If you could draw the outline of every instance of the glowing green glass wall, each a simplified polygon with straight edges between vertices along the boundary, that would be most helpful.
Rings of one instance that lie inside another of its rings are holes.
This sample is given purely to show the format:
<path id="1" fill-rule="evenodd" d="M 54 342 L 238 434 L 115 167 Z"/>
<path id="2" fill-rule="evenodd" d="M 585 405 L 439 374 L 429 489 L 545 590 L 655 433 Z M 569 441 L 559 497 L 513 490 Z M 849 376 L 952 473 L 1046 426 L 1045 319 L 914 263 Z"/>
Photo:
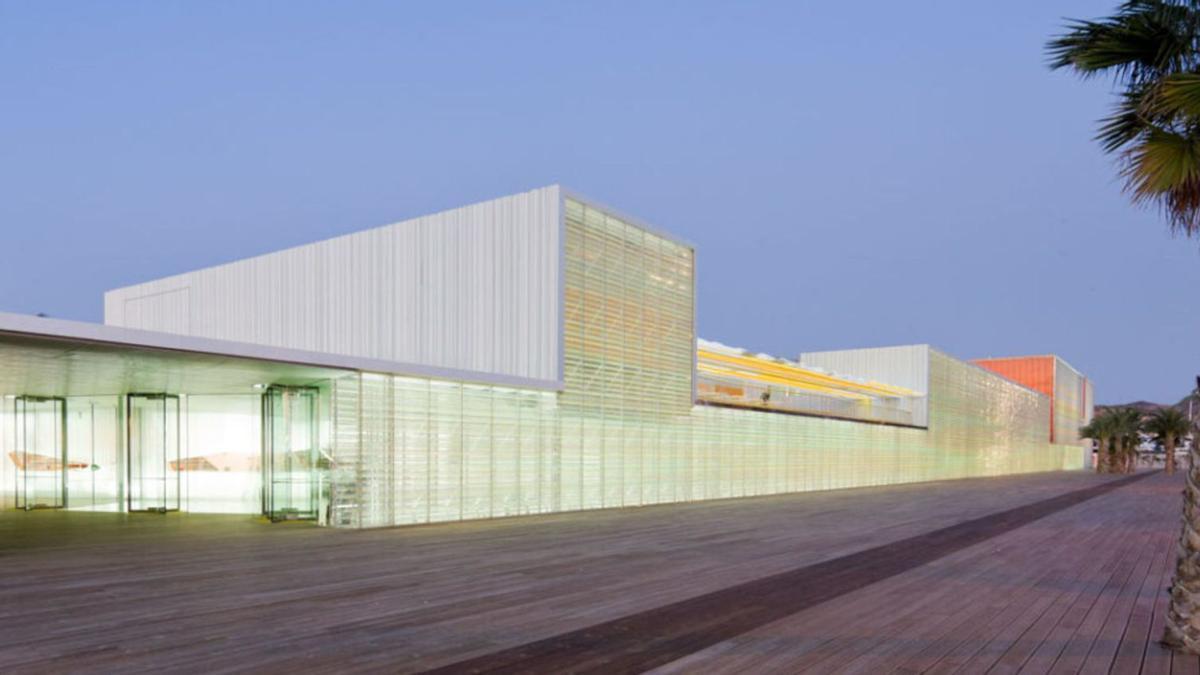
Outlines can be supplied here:
<path id="1" fill-rule="evenodd" d="M 1054 418 L 1055 442 L 1078 445 L 1081 441 L 1078 430 L 1090 421 L 1093 406 L 1090 393 L 1091 387 L 1088 380 L 1060 359 L 1054 358 L 1055 375 Z"/>
<path id="2" fill-rule="evenodd" d="M 331 391 L 334 436 L 330 525 L 345 527 L 365 527 L 507 516 L 558 510 L 559 471 L 554 393 L 424 379 L 365 374 L 334 381 Z"/>
<path id="3" fill-rule="evenodd" d="M 556 393 L 419 378 L 366 374 L 336 380 L 331 388 L 334 474 L 331 525 L 369 527 L 696 500 L 1072 468 L 1082 465 L 1077 448 L 1049 445 L 1049 399 L 983 370 L 929 349 L 929 429 L 922 429 L 692 405 L 694 254 L 686 247 L 575 201 L 565 201 L 563 392 Z"/>

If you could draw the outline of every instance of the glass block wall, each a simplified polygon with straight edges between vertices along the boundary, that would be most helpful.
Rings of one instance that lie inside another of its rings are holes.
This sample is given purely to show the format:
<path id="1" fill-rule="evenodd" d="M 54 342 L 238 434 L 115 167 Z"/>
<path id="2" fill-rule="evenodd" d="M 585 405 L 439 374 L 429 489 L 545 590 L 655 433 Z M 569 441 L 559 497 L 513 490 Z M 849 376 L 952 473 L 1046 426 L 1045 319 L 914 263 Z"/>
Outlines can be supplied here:
<path id="1" fill-rule="evenodd" d="M 1090 421 L 1093 407 L 1089 396 L 1090 386 L 1088 380 L 1061 359 L 1055 357 L 1054 362 L 1055 371 L 1054 410 L 1054 442 L 1062 444 L 1080 445 L 1082 439 L 1079 435 L 1079 429 Z"/>
<path id="2" fill-rule="evenodd" d="M 1082 467 L 1077 449 L 1048 445 L 1050 412 L 1048 399 L 982 369 L 929 349 L 928 430 L 694 404 L 693 251 L 579 201 L 565 200 L 563 391 L 553 392 L 364 373 L 334 381 L 331 390 L 333 453 L 331 524 L 343 527 L 371 527 L 721 498 Z"/>
<path id="3" fill-rule="evenodd" d="M 1070 454 L 1049 444 L 1050 400 L 1046 397 L 975 365 L 960 361 L 936 350 L 929 349 L 930 396 L 929 405 L 930 419 L 927 443 L 929 480 L 942 473 L 945 477 L 982 476 L 1083 467 L 1075 464 L 1078 453 Z"/>

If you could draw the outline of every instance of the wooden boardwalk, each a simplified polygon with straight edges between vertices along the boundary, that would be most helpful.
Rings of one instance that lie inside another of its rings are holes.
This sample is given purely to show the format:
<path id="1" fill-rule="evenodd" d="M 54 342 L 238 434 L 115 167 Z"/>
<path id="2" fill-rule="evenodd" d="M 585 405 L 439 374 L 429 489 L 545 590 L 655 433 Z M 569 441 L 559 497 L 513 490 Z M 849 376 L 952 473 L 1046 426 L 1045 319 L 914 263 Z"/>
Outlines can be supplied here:
<path id="1" fill-rule="evenodd" d="M 1154 474 L 1126 484 L 1084 473 L 1055 473 L 361 532 L 323 530 L 297 524 L 271 525 L 240 517 L 39 512 L 0 515 L 0 672 L 234 672 L 459 671 L 630 672 L 655 667 L 660 672 L 1200 672 L 1200 660 L 1176 656 L 1156 645 L 1178 524 L 1180 478 Z"/>

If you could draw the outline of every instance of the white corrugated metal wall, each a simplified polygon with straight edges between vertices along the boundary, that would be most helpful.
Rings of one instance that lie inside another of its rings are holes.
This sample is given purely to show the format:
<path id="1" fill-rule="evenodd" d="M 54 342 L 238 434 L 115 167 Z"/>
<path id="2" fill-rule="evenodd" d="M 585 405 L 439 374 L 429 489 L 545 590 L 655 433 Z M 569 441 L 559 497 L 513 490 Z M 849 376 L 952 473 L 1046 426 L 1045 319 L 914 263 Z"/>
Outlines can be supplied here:
<path id="1" fill-rule="evenodd" d="M 232 263 L 111 291 L 105 295 L 105 324 L 531 379 L 552 383 L 560 381 L 561 196 L 556 185 Z"/>
<path id="2" fill-rule="evenodd" d="M 803 366 L 816 367 L 844 376 L 850 376 L 906 388 L 925 394 L 929 393 L 929 345 L 906 345 L 876 348 L 840 350 L 802 353 L 797 359 Z M 927 398 L 923 401 L 915 402 L 913 410 L 913 425 L 924 426 L 928 425 L 928 406 Z"/>

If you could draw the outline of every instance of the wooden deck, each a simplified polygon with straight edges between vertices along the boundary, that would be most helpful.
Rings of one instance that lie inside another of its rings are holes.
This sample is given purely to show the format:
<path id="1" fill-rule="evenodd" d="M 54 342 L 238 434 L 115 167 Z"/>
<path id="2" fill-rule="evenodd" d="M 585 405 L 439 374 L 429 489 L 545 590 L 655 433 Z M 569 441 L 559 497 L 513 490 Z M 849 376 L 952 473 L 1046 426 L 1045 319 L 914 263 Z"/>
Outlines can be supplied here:
<path id="1" fill-rule="evenodd" d="M 1178 524 L 1180 478 L 1153 474 L 1127 484 L 1085 473 L 1057 473 L 360 532 L 324 530 L 298 524 L 272 525 L 241 517 L 40 512 L 0 515 L 0 672 L 420 671 L 633 672 L 656 668 L 660 672 L 1200 672 L 1200 660 L 1176 656 L 1156 645 Z"/>

